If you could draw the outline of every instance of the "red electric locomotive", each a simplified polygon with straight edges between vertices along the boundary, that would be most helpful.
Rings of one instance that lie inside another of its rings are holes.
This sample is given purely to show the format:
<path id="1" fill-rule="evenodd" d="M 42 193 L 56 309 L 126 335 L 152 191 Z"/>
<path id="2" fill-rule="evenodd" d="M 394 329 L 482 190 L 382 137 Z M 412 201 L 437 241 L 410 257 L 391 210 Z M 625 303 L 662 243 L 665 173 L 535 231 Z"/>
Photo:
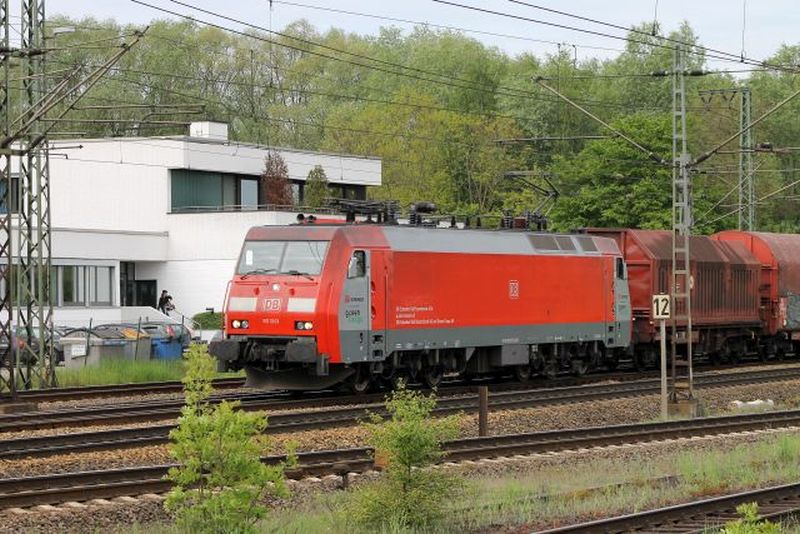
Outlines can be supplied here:
<path id="1" fill-rule="evenodd" d="M 434 386 L 446 375 L 470 376 L 501 372 L 512 373 L 523 380 L 536 371 L 552 375 L 562 368 L 581 374 L 598 365 L 614 366 L 631 341 L 631 311 L 625 265 L 615 241 L 604 237 L 487 230 L 462 230 L 385 224 L 257 226 L 248 232 L 226 300 L 224 339 L 211 344 L 211 352 L 229 369 L 246 369 L 249 385 L 266 388 L 295 389 L 322 389 L 341 383 L 362 392 L 378 381 L 400 375 Z"/>

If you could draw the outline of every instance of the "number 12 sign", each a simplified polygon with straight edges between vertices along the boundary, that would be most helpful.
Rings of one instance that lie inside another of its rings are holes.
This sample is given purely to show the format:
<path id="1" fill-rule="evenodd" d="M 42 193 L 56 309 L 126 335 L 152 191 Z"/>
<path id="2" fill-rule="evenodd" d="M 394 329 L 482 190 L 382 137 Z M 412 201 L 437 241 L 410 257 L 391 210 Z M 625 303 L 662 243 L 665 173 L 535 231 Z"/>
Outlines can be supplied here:
<path id="1" fill-rule="evenodd" d="M 652 318 L 661 320 L 670 318 L 671 314 L 671 303 L 670 296 L 665 294 L 661 294 L 652 296 Z"/>

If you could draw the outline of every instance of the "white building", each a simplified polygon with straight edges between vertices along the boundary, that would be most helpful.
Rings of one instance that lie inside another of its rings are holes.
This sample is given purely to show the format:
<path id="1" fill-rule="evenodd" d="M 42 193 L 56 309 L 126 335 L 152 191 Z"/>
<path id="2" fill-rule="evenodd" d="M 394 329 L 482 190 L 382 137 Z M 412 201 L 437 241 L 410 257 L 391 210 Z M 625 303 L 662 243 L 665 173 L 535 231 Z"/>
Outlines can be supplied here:
<path id="1" fill-rule="evenodd" d="M 50 156 L 52 247 L 57 302 L 53 317 L 56 324 L 85 325 L 91 316 L 94 323 L 136 319 L 130 316 L 143 313 L 128 306 L 154 306 L 161 289 L 168 289 L 178 310 L 189 317 L 208 308 L 220 309 L 245 232 L 254 225 L 293 223 L 299 211 L 266 210 L 259 192 L 258 177 L 263 170 L 268 147 L 227 141 L 227 125 L 215 123 L 192 123 L 189 136 L 59 141 Z M 301 202 L 303 181 L 315 165 L 323 166 L 332 189 L 349 198 L 364 198 L 367 186 L 381 185 L 381 163 L 380 159 L 275 148 L 285 160 L 297 202 Z"/>

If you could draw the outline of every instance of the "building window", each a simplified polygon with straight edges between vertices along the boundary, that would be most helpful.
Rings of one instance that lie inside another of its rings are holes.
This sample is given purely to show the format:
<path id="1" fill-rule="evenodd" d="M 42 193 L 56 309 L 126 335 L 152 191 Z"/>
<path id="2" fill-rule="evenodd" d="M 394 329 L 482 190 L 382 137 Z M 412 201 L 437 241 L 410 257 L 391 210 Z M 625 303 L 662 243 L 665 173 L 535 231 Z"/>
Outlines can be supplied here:
<path id="1" fill-rule="evenodd" d="M 61 306 L 78 306 L 85 305 L 86 301 L 85 288 L 85 268 L 82 266 L 61 266 L 59 280 L 60 300 Z"/>
<path id="2" fill-rule="evenodd" d="M 240 193 L 239 198 L 239 205 L 244 208 L 257 208 L 259 204 L 259 181 L 256 179 L 239 179 L 239 189 Z"/>
<path id="3" fill-rule="evenodd" d="M 88 267 L 89 287 L 89 300 L 91 305 L 108 306 L 112 305 L 112 267 Z"/>
<path id="4" fill-rule="evenodd" d="M 18 200 L 19 178 L 18 174 L 12 174 L 11 179 L 11 197 L 10 201 L 11 205 L 11 213 L 18 213 Z M 7 186 L 7 182 L 4 180 L 0 180 L 0 214 L 4 214 L 8 213 L 8 209 L 5 203 L 5 195 Z"/>

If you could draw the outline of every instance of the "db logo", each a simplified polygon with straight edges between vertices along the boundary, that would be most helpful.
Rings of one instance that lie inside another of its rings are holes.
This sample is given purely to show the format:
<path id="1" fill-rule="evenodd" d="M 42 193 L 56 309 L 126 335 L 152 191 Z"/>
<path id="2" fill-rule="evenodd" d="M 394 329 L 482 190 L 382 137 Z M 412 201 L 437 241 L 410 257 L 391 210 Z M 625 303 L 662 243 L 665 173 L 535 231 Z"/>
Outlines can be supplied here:
<path id="1" fill-rule="evenodd" d="M 270 298 L 264 300 L 264 311 L 280 311 L 281 307 L 281 299 L 277 298 Z"/>
<path id="2" fill-rule="evenodd" d="M 509 298 L 514 299 L 518 299 L 520 290 L 519 285 L 519 281 L 515 280 L 510 280 L 508 285 L 509 291 Z"/>

